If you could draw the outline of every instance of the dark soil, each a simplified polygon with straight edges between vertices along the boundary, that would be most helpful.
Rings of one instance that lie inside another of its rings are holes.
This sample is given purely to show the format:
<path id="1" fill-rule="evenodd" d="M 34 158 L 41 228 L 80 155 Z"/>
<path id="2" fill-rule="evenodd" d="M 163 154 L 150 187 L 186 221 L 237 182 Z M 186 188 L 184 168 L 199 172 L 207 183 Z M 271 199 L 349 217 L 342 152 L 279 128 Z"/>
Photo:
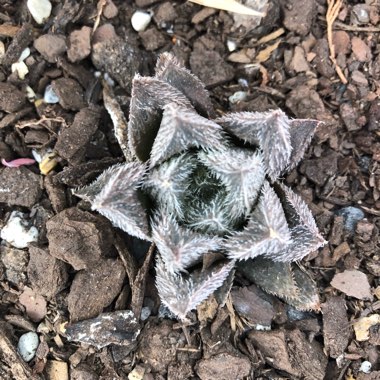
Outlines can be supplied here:
<path id="1" fill-rule="evenodd" d="M 268 14 L 257 28 L 248 19 L 241 26 L 233 14 L 181 1 L 133 0 L 53 0 L 52 14 L 42 26 L 34 22 L 24 1 L 2 0 L 0 6 L 0 154 L 3 164 L 21 158 L 33 158 L 32 151 L 38 153 L 43 162 L 16 167 L 0 166 L 0 230 L 4 227 L 13 211 L 19 211 L 25 220 L 23 229 L 38 228 L 38 239 L 25 248 L 0 241 L 0 378 L 6 380 L 55 379 L 60 380 L 173 379 L 380 379 L 380 259 L 380 49 L 380 7 L 377 1 L 347 1 L 334 24 L 333 38 L 337 63 L 348 82 L 343 84 L 330 59 L 326 19 L 327 5 L 324 0 L 271 0 Z M 108 167 L 123 160 L 122 152 L 113 133 L 113 124 L 104 106 L 102 78 L 94 72 L 107 73 L 115 81 L 114 94 L 127 118 L 133 74 L 152 75 L 158 54 L 171 52 L 206 84 L 218 115 L 228 111 L 263 111 L 279 107 L 293 117 L 318 119 L 324 122 L 319 128 L 301 164 L 286 176 L 285 181 L 307 201 L 328 244 L 301 262 L 317 283 L 321 301 L 321 313 L 299 312 L 273 296 L 269 296 L 243 278 L 237 278 L 227 302 L 222 308 L 214 296 L 201 305 L 192 317 L 193 324 L 184 327 L 160 309 L 152 268 L 154 252 L 145 243 L 132 239 L 73 195 L 72 190 L 89 183 Z M 27 331 L 36 331 L 40 342 L 35 357 L 27 364 L 17 352 L 17 340 Z M 153 18 L 146 30 L 137 34 L 129 21 L 136 9 L 153 11 Z M 31 54 L 24 61 L 29 71 L 23 80 L 10 68 L 28 46 Z M 57 98 L 56 103 L 46 103 L 43 99 L 47 86 L 51 86 Z M 235 102 L 229 97 L 241 90 L 245 99 Z M 367 374 L 363 369 L 366 361 L 373 365 Z M 233 52 L 226 48 L 232 41 L 237 45 Z"/>

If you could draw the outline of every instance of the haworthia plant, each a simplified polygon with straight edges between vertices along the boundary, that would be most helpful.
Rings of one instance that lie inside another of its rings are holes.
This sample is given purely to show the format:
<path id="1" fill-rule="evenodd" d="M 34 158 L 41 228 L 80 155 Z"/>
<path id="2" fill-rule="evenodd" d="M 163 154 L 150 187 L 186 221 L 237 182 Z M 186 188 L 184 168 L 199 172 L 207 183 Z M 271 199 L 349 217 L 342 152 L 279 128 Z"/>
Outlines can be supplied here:
<path id="1" fill-rule="evenodd" d="M 120 143 L 129 150 L 125 154 L 128 162 L 110 168 L 91 185 L 77 190 L 76 194 L 92 203 L 92 208 L 110 219 L 113 224 L 136 237 L 154 242 L 159 250 L 156 265 L 156 283 L 161 300 L 178 318 L 185 319 L 187 314 L 223 284 L 233 267 L 241 268 L 246 276 L 267 291 L 277 295 L 300 309 L 318 309 L 318 295 L 309 276 L 292 262 L 299 260 L 325 243 L 305 202 L 278 179 L 288 169 L 295 167 L 301 159 L 319 122 L 314 120 L 291 120 L 281 111 L 231 113 L 215 119 L 211 101 L 201 81 L 178 63 L 172 55 L 164 54 L 159 57 L 154 77 L 134 76 L 127 134 L 115 132 L 128 138 Z M 202 271 L 197 266 L 207 252 L 220 252 L 228 260 Z"/>

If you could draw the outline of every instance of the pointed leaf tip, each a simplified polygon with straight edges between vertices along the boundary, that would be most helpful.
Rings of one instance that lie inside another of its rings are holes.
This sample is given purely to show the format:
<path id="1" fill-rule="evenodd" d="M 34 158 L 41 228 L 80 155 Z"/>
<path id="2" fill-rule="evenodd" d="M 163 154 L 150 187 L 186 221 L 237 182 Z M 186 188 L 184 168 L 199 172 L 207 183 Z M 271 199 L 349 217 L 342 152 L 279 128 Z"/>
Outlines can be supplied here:
<path id="1" fill-rule="evenodd" d="M 138 192 L 146 171 L 146 165 L 135 162 L 118 166 L 111 174 L 108 178 L 107 182 L 101 189 L 92 202 L 92 209 L 97 211 L 106 217 L 116 226 L 133 236 L 146 240 L 150 240 L 148 222 L 146 213 L 139 198 Z"/>
<path id="2" fill-rule="evenodd" d="M 206 235 L 202 235 L 179 225 L 174 218 L 166 214 L 159 214 L 154 219 L 152 227 L 152 239 L 156 244 L 167 270 L 173 273 L 177 273 L 181 271 L 186 272 L 186 269 L 190 267 L 200 260 L 203 254 L 220 249 L 221 245 L 222 239 Z"/>
<path id="3" fill-rule="evenodd" d="M 183 108 L 174 103 L 165 106 L 161 123 L 157 136 L 154 142 L 151 154 L 151 166 L 154 166 L 164 161 L 174 155 L 182 152 L 191 148 L 199 148 L 208 149 L 206 148 L 222 149 L 225 145 L 225 137 L 221 128 L 218 124 L 199 115 L 195 111 Z"/>
<path id="4" fill-rule="evenodd" d="M 222 286 L 224 282 L 233 268 L 235 262 L 231 262 L 220 267 L 209 270 L 199 276 L 191 275 L 187 277 L 169 272 L 166 268 L 162 260 L 158 258 L 156 265 L 156 284 L 160 298 L 163 304 L 168 307 L 170 311 L 182 320 L 186 320 L 186 316 L 189 311 L 193 310 L 202 302 L 206 299 L 217 289 Z"/>
<path id="5" fill-rule="evenodd" d="M 290 141 L 289 127 L 290 121 L 284 112 L 280 110 L 275 110 L 266 112 L 244 112 L 228 114 L 215 121 L 220 124 L 230 133 L 246 142 L 260 147 L 263 153 L 264 161 L 266 168 L 268 174 L 272 180 L 276 180 L 288 164 L 292 149 Z"/>

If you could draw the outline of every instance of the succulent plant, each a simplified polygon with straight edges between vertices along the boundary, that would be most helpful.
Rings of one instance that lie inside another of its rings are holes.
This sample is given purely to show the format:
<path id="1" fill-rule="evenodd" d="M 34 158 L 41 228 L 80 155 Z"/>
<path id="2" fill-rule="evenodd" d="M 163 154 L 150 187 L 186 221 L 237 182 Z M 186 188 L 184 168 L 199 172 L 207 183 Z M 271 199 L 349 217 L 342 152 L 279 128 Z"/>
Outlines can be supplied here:
<path id="1" fill-rule="evenodd" d="M 156 265 L 156 283 L 161 300 L 178 318 L 185 319 L 187 314 L 221 286 L 235 267 L 267 291 L 278 295 L 300 309 L 318 309 L 318 297 L 311 279 L 293 263 L 320 247 L 325 241 L 319 233 L 312 215 L 305 202 L 279 180 L 284 172 L 295 167 L 302 157 L 319 123 L 314 120 L 292 120 L 281 111 L 230 113 L 216 119 L 209 96 L 200 80 L 179 64 L 172 55 L 165 53 L 158 59 L 155 77 L 143 77 L 136 75 L 133 81 L 128 125 L 115 123 L 120 144 L 128 161 L 108 169 L 92 184 L 76 191 L 77 195 L 90 201 L 93 209 L 107 217 L 115 225 L 135 237 L 154 242 L 158 250 Z M 224 258 L 213 264 L 204 265 L 202 271 L 199 264 L 210 252 Z"/>

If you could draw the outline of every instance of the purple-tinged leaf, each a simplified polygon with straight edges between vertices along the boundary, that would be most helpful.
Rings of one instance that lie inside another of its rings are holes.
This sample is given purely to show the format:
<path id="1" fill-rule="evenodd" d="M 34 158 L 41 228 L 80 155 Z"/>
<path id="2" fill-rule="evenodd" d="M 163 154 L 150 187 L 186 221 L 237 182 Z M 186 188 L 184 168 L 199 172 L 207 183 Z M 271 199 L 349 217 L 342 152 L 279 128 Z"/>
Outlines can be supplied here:
<path id="1" fill-rule="evenodd" d="M 286 115 L 280 110 L 276 110 L 261 113 L 255 112 L 245 112 L 228 114 L 215 121 L 220 124 L 230 133 L 248 143 L 259 146 L 263 153 L 264 162 L 268 175 L 272 180 L 276 180 L 280 174 L 288 165 L 292 149 L 289 130 L 290 125 L 290 121 Z"/>
<path id="2" fill-rule="evenodd" d="M 290 170 L 297 166 L 297 165 L 303 157 L 307 148 L 308 147 L 315 132 L 315 131 L 322 122 L 316 120 L 302 119 L 296 119 L 290 121 L 290 130 L 289 128 L 292 150 L 291 155 L 289 161 L 288 168 L 285 169 Z"/>
<path id="3" fill-rule="evenodd" d="M 135 162 L 114 167 L 114 169 L 107 176 L 107 181 L 93 200 L 92 205 L 92 209 L 97 211 L 106 217 L 116 226 L 133 236 L 146 240 L 150 240 L 149 234 L 149 229 L 147 215 L 140 201 L 138 192 L 146 172 L 146 165 Z"/>
<path id="4" fill-rule="evenodd" d="M 216 116 L 208 93 L 200 79 L 193 74 L 179 63 L 179 62 L 171 53 L 162 53 L 159 57 L 156 67 L 156 77 L 167 82 L 185 95 L 191 102 L 194 107 L 200 115 L 213 119 Z"/>
<path id="5" fill-rule="evenodd" d="M 248 149 L 234 148 L 229 148 L 221 151 L 211 150 L 198 153 L 198 156 L 201 162 L 226 186 L 227 192 L 227 202 L 230 203 L 229 209 L 231 217 L 236 219 L 249 214 L 263 184 L 265 176 L 265 170 L 260 152 L 255 153 Z"/>
<path id="6" fill-rule="evenodd" d="M 151 167 L 156 165 L 166 160 L 174 155 L 185 151 L 191 148 L 216 149 L 224 149 L 226 137 L 223 133 L 222 127 L 212 121 L 202 117 L 193 110 L 180 107 L 176 103 L 172 103 L 165 106 L 159 131 L 153 145 L 151 153 Z"/>
<path id="7" fill-rule="evenodd" d="M 149 159 L 152 146 L 157 134 L 161 121 L 163 109 L 167 104 L 172 103 L 184 109 L 193 109 L 189 100 L 178 90 L 166 82 L 157 78 L 147 77 L 143 77 L 136 75 L 132 83 L 132 93 L 130 105 L 130 111 L 128 127 L 128 142 L 130 150 L 135 157 L 144 162 Z"/>
<path id="8" fill-rule="evenodd" d="M 189 229 L 183 227 L 178 224 L 175 219 L 167 214 L 159 214 L 154 220 L 152 226 L 152 240 L 156 245 L 165 264 L 166 270 L 175 273 L 182 271 L 186 272 L 186 268 L 190 267 L 199 261 L 204 254 L 210 251 L 215 251 L 220 249 L 222 240 L 221 238 L 204 235 L 199 234 Z"/>
<path id="9" fill-rule="evenodd" d="M 168 307 L 170 311 L 182 320 L 185 320 L 188 312 L 195 309 L 200 303 L 206 299 L 217 289 L 222 285 L 228 276 L 234 265 L 233 261 L 225 265 L 220 268 L 208 271 L 197 277 L 193 275 L 187 278 L 178 274 L 174 274 L 168 271 L 161 259 L 158 259 L 156 266 L 156 284 L 160 298 L 163 304 Z"/>
<path id="10" fill-rule="evenodd" d="M 228 256 L 233 259 L 240 260 L 244 260 L 261 255 L 270 256 L 275 256 L 284 249 L 291 243 L 291 236 L 283 210 L 279 199 L 267 181 L 265 181 L 262 192 L 258 205 L 252 213 L 249 218 L 247 226 L 241 231 L 233 233 L 225 242 L 225 247 L 228 251 Z"/>

